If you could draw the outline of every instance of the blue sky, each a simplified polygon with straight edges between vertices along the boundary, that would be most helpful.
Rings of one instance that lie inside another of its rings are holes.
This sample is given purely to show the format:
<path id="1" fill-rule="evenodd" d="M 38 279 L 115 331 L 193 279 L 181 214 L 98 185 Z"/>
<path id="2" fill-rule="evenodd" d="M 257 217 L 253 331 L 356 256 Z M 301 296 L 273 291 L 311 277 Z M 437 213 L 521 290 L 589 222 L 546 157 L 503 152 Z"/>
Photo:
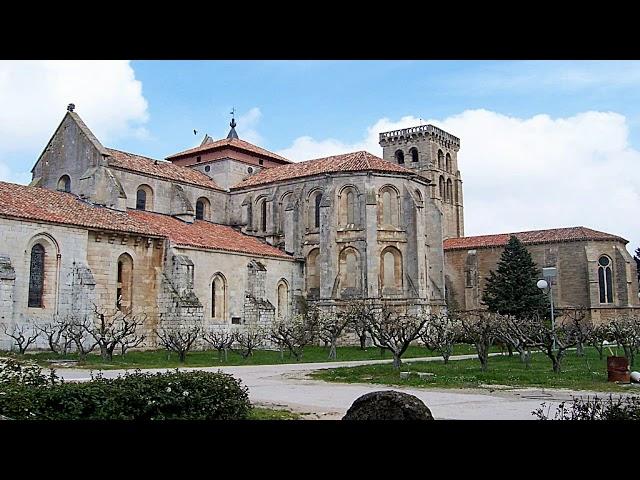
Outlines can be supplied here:
<path id="1" fill-rule="evenodd" d="M 28 62 L 0 61 L 0 180 L 29 183 L 29 171 L 64 114 L 67 103 L 74 102 L 78 113 L 106 146 L 160 158 L 198 144 L 205 132 L 216 138 L 227 136 L 230 107 L 235 106 L 240 137 L 297 161 L 362 148 L 380 156 L 376 133 L 421 122 L 433 123 L 461 138 L 459 164 L 464 182 L 466 235 L 581 225 L 621 235 L 630 240 L 629 250 L 640 247 L 640 226 L 633 222 L 640 199 L 640 180 L 636 180 L 640 159 L 640 63 L 636 61 L 108 61 Z"/>

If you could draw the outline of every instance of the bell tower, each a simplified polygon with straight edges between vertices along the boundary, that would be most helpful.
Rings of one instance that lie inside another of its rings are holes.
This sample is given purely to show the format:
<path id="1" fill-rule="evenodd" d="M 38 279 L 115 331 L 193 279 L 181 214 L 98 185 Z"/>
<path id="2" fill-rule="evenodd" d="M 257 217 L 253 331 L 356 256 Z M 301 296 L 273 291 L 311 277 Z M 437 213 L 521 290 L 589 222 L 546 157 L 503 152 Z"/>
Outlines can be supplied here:
<path id="1" fill-rule="evenodd" d="M 383 160 L 400 165 L 415 171 L 431 181 L 431 197 L 443 214 L 443 239 L 459 237 L 464 236 L 462 181 L 458 163 L 457 156 L 460 146 L 460 139 L 449 133 L 432 125 L 423 125 L 409 128 L 381 133 L 379 135 L 379 143 L 383 150 Z"/>

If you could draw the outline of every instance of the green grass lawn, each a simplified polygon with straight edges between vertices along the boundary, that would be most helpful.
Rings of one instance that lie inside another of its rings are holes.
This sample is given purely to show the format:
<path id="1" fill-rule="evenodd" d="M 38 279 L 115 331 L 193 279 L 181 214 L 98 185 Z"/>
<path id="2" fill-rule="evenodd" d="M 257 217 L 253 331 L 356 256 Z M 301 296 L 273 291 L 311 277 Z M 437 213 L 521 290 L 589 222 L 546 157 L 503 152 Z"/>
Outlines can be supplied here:
<path id="1" fill-rule="evenodd" d="M 319 370 L 311 374 L 312 378 L 333 382 L 356 383 L 366 383 L 420 387 L 447 388 L 485 388 L 484 385 L 506 385 L 516 387 L 537 387 L 603 391 L 622 391 L 640 394 L 640 387 L 627 387 L 607 382 L 606 353 L 603 360 L 599 359 L 596 350 L 588 348 L 584 357 L 578 357 L 573 350 L 568 352 L 563 362 L 562 373 L 554 374 L 550 360 L 543 353 L 532 353 L 531 367 L 527 370 L 517 355 L 489 357 L 488 371 L 482 373 L 478 359 L 450 361 L 446 366 L 442 361 L 424 362 L 413 362 L 402 365 L 400 371 L 419 372 L 432 372 L 434 376 L 420 378 L 416 375 L 411 375 L 405 379 L 401 379 L 399 371 L 394 370 L 391 365 L 382 364 Z"/>
<path id="2" fill-rule="evenodd" d="M 287 410 L 276 409 L 272 409 L 261 407 L 253 407 L 249 415 L 248 420 L 301 420 L 302 416 L 294 412 Z"/>
<path id="3" fill-rule="evenodd" d="M 70 366 L 76 368 L 86 368 L 107 370 L 112 369 L 137 368 L 162 368 L 220 366 L 251 365 L 266 365 L 292 363 L 296 363 L 295 357 L 290 356 L 286 351 L 282 359 L 279 351 L 257 350 L 254 355 L 245 359 L 238 353 L 230 351 L 226 362 L 218 360 L 218 353 L 214 350 L 188 352 L 185 364 L 180 364 L 177 354 L 169 353 L 165 350 L 155 350 L 151 351 L 128 351 L 125 356 L 115 355 L 110 362 L 104 363 L 99 354 L 92 353 L 87 356 L 86 360 Z M 373 347 L 362 350 L 356 346 L 337 347 L 337 361 L 361 360 L 392 359 L 391 353 L 385 350 L 381 356 L 381 349 Z M 50 366 L 49 360 L 78 360 L 78 354 L 62 356 L 47 352 L 27 353 L 23 356 L 16 353 L 0 352 L 0 356 L 9 356 L 13 358 L 30 360 L 35 361 L 42 366 Z M 320 346 L 305 347 L 302 362 L 330 362 L 328 355 L 328 349 Z M 413 346 L 408 349 L 403 358 L 438 356 L 423 347 Z M 455 347 L 454 354 L 467 354 L 475 352 L 474 347 L 469 345 L 461 344 Z"/>

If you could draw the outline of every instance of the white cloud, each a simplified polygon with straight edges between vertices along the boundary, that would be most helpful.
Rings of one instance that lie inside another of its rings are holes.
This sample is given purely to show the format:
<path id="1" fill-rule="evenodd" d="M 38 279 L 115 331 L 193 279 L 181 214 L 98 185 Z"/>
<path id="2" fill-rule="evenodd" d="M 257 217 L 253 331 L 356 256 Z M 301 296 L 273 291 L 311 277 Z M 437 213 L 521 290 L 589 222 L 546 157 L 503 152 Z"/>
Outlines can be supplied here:
<path id="1" fill-rule="evenodd" d="M 627 248 L 632 251 L 640 245 L 640 224 L 635 220 L 640 199 L 640 178 L 636 173 L 640 165 L 640 152 L 629 146 L 627 119 L 615 112 L 584 112 L 568 118 L 552 118 L 545 114 L 523 119 L 485 110 L 468 110 L 442 120 L 430 119 L 422 122 L 433 124 L 461 138 L 459 166 L 464 184 L 465 220 L 465 235 L 475 235 L 580 225 L 622 236 L 631 241 Z M 351 144 L 334 139 L 316 140 L 307 136 L 296 139 L 290 147 L 277 153 L 296 161 L 358 150 L 366 150 L 381 157 L 382 151 L 378 144 L 378 133 L 420 124 L 420 119 L 409 116 L 394 122 L 384 117 L 368 128 L 362 140 Z"/>
<path id="2" fill-rule="evenodd" d="M 253 107 L 246 113 L 238 118 L 237 123 L 237 131 L 240 138 L 250 143 L 258 145 L 263 143 L 263 137 L 255 130 L 262 116 L 261 110 L 257 107 Z"/>
<path id="3" fill-rule="evenodd" d="M 76 104 L 76 110 L 102 143 L 109 145 L 114 139 L 132 136 L 138 138 L 148 138 L 148 132 L 142 125 L 148 120 L 147 103 L 142 93 L 142 83 L 137 80 L 129 61 L 0 61 L 0 161 L 10 173 L 0 171 L 0 179 L 11 179 L 22 178 L 31 168 L 62 118 L 69 103 Z M 30 164 L 25 164 L 24 160 L 17 161 L 28 157 Z"/>

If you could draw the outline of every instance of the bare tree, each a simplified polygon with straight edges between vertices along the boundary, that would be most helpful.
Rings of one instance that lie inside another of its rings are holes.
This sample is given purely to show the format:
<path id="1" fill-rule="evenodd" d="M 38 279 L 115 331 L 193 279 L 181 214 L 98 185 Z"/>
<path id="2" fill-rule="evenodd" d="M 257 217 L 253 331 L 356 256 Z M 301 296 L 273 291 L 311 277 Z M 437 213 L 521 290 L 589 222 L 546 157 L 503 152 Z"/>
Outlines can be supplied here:
<path id="1" fill-rule="evenodd" d="M 70 324 L 64 319 L 58 318 L 50 322 L 37 326 L 36 327 L 47 340 L 50 350 L 54 353 L 61 355 L 66 355 L 69 351 L 73 343 L 73 339 L 69 331 Z"/>
<path id="2" fill-rule="evenodd" d="M 204 331 L 202 336 L 205 341 L 218 351 L 218 360 L 221 361 L 224 353 L 224 361 L 228 361 L 228 351 L 232 346 L 236 338 L 236 333 L 229 330 L 227 328 L 223 328 L 212 326 L 208 330 Z"/>
<path id="3" fill-rule="evenodd" d="M 577 346 L 579 335 L 571 322 L 556 322 L 552 325 L 550 321 L 546 319 L 536 316 L 532 316 L 529 321 L 528 343 L 537 348 L 541 351 L 551 360 L 554 373 L 560 373 L 562 361 L 568 349 Z"/>
<path id="4" fill-rule="evenodd" d="M 369 320 L 368 325 L 368 330 L 374 343 L 377 347 L 391 351 L 393 358 L 393 369 L 399 369 L 401 365 L 401 358 L 411 343 L 418 338 L 427 322 L 429 321 L 430 315 L 425 312 L 421 312 L 412 315 L 400 314 L 396 312 L 390 307 L 383 305 L 380 309 L 372 311 L 372 314 L 367 316 Z"/>
<path id="5" fill-rule="evenodd" d="M 498 325 L 503 320 L 500 314 L 491 312 L 484 310 L 470 310 L 461 314 L 460 318 L 463 336 L 469 342 L 474 344 L 477 352 L 478 358 L 481 364 L 482 371 L 486 371 L 488 363 L 488 356 L 490 348 L 499 334 Z"/>
<path id="6" fill-rule="evenodd" d="M 35 342 L 40 335 L 41 332 L 30 322 L 19 324 L 15 324 L 10 327 L 4 323 L 2 327 L 5 334 L 13 339 L 21 354 L 25 354 L 26 350 Z"/>
<path id="7" fill-rule="evenodd" d="M 67 334 L 75 346 L 81 360 L 84 360 L 89 353 L 93 351 L 98 344 L 95 340 L 91 340 L 88 331 L 91 327 L 91 320 L 86 317 L 76 317 L 72 316 L 67 318 Z"/>
<path id="8" fill-rule="evenodd" d="M 584 356 L 584 345 L 589 343 L 589 339 L 591 338 L 593 330 L 593 324 L 589 321 L 586 320 L 586 309 L 582 307 L 579 307 L 574 309 L 566 309 L 560 312 L 563 318 L 564 316 L 564 322 L 569 323 L 576 341 L 576 354 L 579 356 Z"/>
<path id="9" fill-rule="evenodd" d="M 609 338 L 608 327 L 606 324 L 601 324 L 597 325 L 592 326 L 589 338 L 587 340 L 588 345 L 593 346 L 597 351 L 599 355 L 599 359 L 603 361 L 603 356 L 604 342 Z"/>
<path id="10" fill-rule="evenodd" d="M 348 304 L 344 314 L 347 318 L 349 322 L 349 329 L 355 333 L 359 339 L 360 347 L 361 350 L 365 350 L 368 330 L 368 326 L 370 321 L 371 309 L 363 300 L 351 300 Z"/>
<path id="11" fill-rule="evenodd" d="M 338 339 L 350 323 L 351 319 L 349 316 L 343 313 L 331 314 L 319 313 L 318 330 L 320 338 L 330 345 L 329 358 L 335 360 L 337 356 L 336 348 Z"/>
<path id="12" fill-rule="evenodd" d="M 121 355 L 124 356 L 129 349 L 134 348 L 141 344 L 146 338 L 146 334 L 138 334 L 137 332 L 133 332 L 131 335 L 120 339 L 119 343 L 120 345 Z M 144 315 L 144 319 L 141 321 L 143 325 L 146 318 L 146 315 Z"/>
<path id="13" fill-rule="evenodd" d="M 636 316 L 625 315 L 613 318 L 607 325 L 607 331 L 610 338 L 623 348 L 624 356 L 628 359 L 630 366 L 634 366 L 635 353 L 640 346 L 640 318 Z"/>
<path id="14" fill-rule="evenodd" d="M 243 358 L 247 358 L 253 355 L 254 350 L 259 348 L 263 345 L 267 335 L 266 330 L 262 327 L 255 325 L 247 325 L 244 329 L 238 330 L 234 333 L 234 338 L 240 347 L 239 352 Z"/>
<path id="15" fill-rule="evenodd" d="M 455 343 L 460 336 L 460 323 L 457 317 L 447 313 L 443 312 L 438 314 L 432 314 L 429 318 L 429 320 L 420 334 L 420 338 L 427 348 L 432 351 L 437 351 L 443 358 L 444 364 L 448 364 L 449 358 L 452 354 Z"/>
<path id="16" fill-rule="evenodd" d="M 508 344 L 519 353 L 521 362 L 524 362 L 526 369 L 530 368 L 531 349 L 533 346 L 531 343 L 531 330 L 530 332 L 531 321 L 527 318 L 518 317 L 507 315 L 496 319 L 496 326 L 497 330 L 496 335 L 504 342 Z"/>
<path id="17" fill-rule="evenodd" d="M 146 317 L 145 315 L 135 315 L 129 312 L 123 312 L 119 310 L 111 310 L 94 304 L 93 319 L 89 322 L 85 322 L 83 326 L 99 347 L 103 361 L 108 361 L 112 360 L 113 352 L 118 345 L 124 342 L 127 346 L 130 341 L 134 343 L 142 341 L 136 333 L 138 328 L 142 326 Z"/>
<path id="18" fill-rule="evenodd" d="M 156 334 L 161 344 L 166 350 L 178 353 L 180 363 L 184 363 L 186 358 L 187 352 L 190 351 L 193 345 L 200 336 L 201 326 L 197 324 L 192 325 L 165 325 L 156 330 Z"/>
<path id="19" fill-rule="evenodd" d="M 282 347 L 286 347 L 298 362 L 303 358 L 304 347 L 312 343 L 318 337 L 319 321 L 320 316 L 317 311 L 310 310 L 304 315 L 299 314 L 288 318 L 276 320 L 272 324 L 269 332 L 269 336 L 272 341 Z"/>

